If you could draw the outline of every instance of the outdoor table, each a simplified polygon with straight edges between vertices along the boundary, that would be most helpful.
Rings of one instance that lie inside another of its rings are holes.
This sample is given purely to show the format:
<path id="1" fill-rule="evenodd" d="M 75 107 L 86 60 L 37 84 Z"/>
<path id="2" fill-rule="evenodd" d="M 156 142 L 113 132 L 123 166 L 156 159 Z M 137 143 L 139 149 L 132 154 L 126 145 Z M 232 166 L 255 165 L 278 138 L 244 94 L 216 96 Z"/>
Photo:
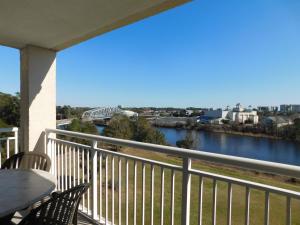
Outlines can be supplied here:
<path id="1" fill-rule="evenodd" d="M 0 218 L 4 218 L 4 217 L 23 209 L 39 201 L 44 197 L 48 195 L 55 189 L 56 183 L 54 176 L 48 172 L 39 170 L 27 170 L 15 169 L 13 170 L 0 170 Z"/>

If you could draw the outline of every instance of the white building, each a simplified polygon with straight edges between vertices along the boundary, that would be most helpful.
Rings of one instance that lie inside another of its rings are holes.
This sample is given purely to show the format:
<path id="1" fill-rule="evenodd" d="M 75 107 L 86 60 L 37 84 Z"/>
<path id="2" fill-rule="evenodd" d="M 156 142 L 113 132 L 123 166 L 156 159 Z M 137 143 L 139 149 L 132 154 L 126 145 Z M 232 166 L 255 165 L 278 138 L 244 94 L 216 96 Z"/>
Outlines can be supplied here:
<path id="1" fill-rule="evenodd" d="M 228 120 L 229 118 L 231 122 L 236 123 L 246 123 L 247 121 L 251 121 L 251 123 L 256 124 L 258 123 L 259 118 L 257 114 L 257 111 L 255 111 L 251 109 L 245 109 L 240 105 L 242 104 L 237 104 L 235 108 L 234 107 L 232 111 L 229 111 L 228 116 Z"/>

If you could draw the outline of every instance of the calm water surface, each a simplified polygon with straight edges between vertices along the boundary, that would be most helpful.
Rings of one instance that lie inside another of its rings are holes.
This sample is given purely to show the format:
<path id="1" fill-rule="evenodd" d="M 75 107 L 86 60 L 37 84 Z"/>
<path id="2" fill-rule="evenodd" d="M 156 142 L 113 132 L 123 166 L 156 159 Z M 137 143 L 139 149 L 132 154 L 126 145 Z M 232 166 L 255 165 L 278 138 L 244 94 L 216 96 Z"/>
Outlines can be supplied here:
<path id="1" fill-rule="evenodd" d="M 222 133 L 217 133 L 201 131 L 192 131 L 192 135 L 196 141 L 196 145 L 195 148 L 199 150 L 209 152 L 250 158 L 283 163 L 296 165 L 300 165 L 300 143 L 290 141 L 269 139 L 270 138 L 252 137 L 226 134 Z M 165 136 L 168 143 L 175 146 L 177 141 L 185 138 L 187 131 L 170 128 L 158 128 Z M 100 135 L 103 130 L 103 127 L 97 125 Z"/>

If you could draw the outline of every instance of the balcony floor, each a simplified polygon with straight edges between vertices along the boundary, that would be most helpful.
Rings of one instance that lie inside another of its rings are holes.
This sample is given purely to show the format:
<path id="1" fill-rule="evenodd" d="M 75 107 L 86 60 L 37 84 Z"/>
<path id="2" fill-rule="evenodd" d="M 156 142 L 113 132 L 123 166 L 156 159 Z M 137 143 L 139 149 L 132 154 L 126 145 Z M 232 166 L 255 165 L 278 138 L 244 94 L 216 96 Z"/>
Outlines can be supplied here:
<path id="1" fill-rule="evenodd" d="M 78 215 L 78 225 L 92 225 L 97 223 L 93 223 L 85 218 L 85 217 L 79 214 Z M 12 221 L 11 225 L 15 225 L 19 223 L 22 217 L 21 215 L 17 213 L 14 217 Z"/>

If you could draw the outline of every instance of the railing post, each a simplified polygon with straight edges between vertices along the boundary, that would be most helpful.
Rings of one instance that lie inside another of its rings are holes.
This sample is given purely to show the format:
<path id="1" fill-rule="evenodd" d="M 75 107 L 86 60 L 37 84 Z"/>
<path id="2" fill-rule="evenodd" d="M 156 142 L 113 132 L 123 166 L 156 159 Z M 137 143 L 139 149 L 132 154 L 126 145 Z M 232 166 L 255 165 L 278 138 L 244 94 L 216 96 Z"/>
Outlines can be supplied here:
<path id="1" fill-rule="evenodd" d="M 52 151 L 53 149 L 51 147 L 50 138 L 49 140 L 50 133 L 46 131 L 45 132 L 45 143 L 44 148 L 45 146 L 44 153 L 48 155 L 51 160 L 51 167 L 50 171 L 54 176 L 54 166 L 55 166 L 54 164 L 52 154 L 53 156 Z"/>
<path id="2" fill-rule="evenodd" d="M 182 225 L 189 225 L 190 223 L 190 199 L 191 181 L 191 176 L 189 170 L 190 172 L 191 166 L 191 159 L 187 157 L 185 157 L 184 159 L 183 157 L 183 162 L 182 181 L 182 207 L 181 205 L 182 211 Z"/>
<path id="3" fill-rule="evenodd" d="M 96 152 L 97 146 L 97 141 L 93 140 L 95 141 L 92 141 L 92 150 L 91 154 L 92 164 L 92 182 L 91 180 L 92 186 L 92 215 L 93 219 L 97 220 L 98 219 L 97 212 L 98 201 L 97 194 L 97 150 Z"/>
<path id="4" fill-rule="evenodd" d="M 15 154 L 19 153 L 18 152 L 18 128 L 14 128 L 14 132 L 15 144 Z"/>

